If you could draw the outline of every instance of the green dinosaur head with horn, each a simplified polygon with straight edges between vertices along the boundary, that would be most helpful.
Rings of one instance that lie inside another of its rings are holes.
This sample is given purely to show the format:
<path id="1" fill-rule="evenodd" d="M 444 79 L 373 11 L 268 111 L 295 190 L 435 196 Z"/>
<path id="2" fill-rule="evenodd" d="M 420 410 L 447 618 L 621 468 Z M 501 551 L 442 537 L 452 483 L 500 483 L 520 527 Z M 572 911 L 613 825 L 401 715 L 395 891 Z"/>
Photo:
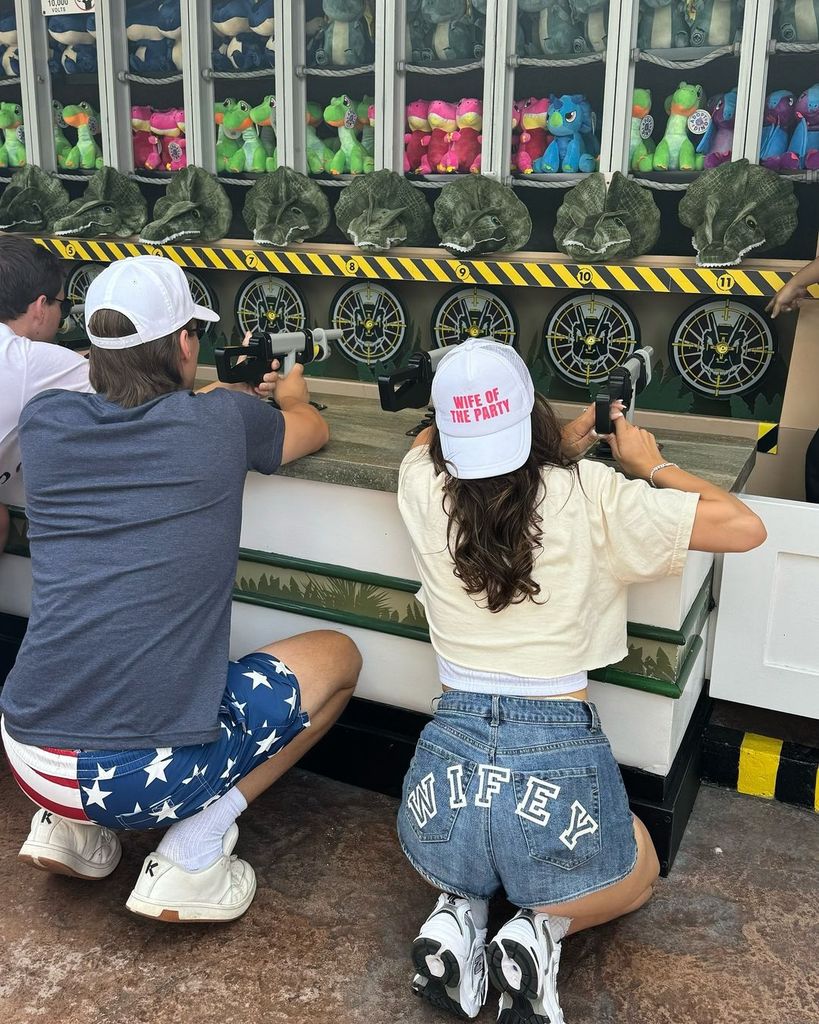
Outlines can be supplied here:
<path id="1" fill-rule="evenodd" d="M 56 219 L 65 212 L 69 204 L 68 192 L 56 177 L 43 171 L 38 166 L 28 165 L 17 172 L 10 180 L 0 199 L 0 231 L 42 232 L 51 233 Z"/>
<path id="2" fill-rule="evenodd" d="M 425 199 L 403 176 L 388 170 L 379 170 L 359 177 L 343 190 L 335 209 L 336 222 L 341 231 L 359 248 L 372 251 L 384 251 L 395 246 L 419 246 L 427 244 L 433 235 L 431 212 Z"/>
<path id="3" fill-rule="evenodd" d="M 463 255 L 517 250 L 525 246 L 531 234 L 532 224 L 527 208 L 511 189 L 490 178 L 479 175 L 470 175 L 446 184 L 435 203 L 434 222 L 441 239 L 440 245 L 456 255 Z"/>
<path id="4" fill-rule="evenodd" d="M 83 195 L 69 204 L 62 215 L 54 224 L 54 234 L 64 236 L 87 237 L 101 237 L 108 236 L 127 237 L 137 233 L 147 221 L 147 203 L 137 184 L 111 167 L 103 167 L 92 176 Z"/>
<path id="5" fill-rule="evenodd" d="M 166 194 L 157 201 L 154 211 L 154 219 L 143 228 L 140 238 L 141 242 L 158 245 L 183 241 L 206 242 L 225 237 L 228 232 L 232 215 L 231 203 L 223 187 L 213 175 L 198 167 L 189 166 L 175 173 L 168 186 Z"/>
<path id="6" fill-rule="evenodd" d="M 245 221 L 257 244 L 281 246 L 317 237 L 328 227 L 331 217 L 329 203 L 322 189 L 305 175 L 284 167 L 279 167 L 276 171 L 262 176 L 248 192 L 243 211 Z"/>

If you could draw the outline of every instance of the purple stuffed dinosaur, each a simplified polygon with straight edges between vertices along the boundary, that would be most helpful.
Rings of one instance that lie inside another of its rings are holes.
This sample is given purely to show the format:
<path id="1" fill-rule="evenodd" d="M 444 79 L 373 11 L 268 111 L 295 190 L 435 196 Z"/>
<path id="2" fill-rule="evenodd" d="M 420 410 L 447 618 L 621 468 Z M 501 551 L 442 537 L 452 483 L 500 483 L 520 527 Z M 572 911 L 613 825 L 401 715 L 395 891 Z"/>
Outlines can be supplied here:
<path id="1" fill-rule="evenodd" d="M 725 93 L 713 96 L 709 101 L 707 109 L 711 115 L 711 121 L 707 130 L 697 147 L 697 153 L 704 156 L 704 168 L 709 169 L 730 161 L 733 143 L 733 134 L 737 100 L 737 89 L 735 88 Z"/>
<path id="2" fill-rule="evenodd" d="M 796 124 L 787 149 L 782 158 L 781 170 L 819 170 L 819 84 L 813 84 L 798 97 L 795 107 Z"/>
<path id="3" fill-rule="evenodd" d="M 778 90 L 768 95 L 763 116 L 763 126 L 760 145 L 760 163 L 768 169 L 778 171 L 787 169 L 785 158 L 795 118 L 795 98 L 793 93 L 787 90 Z"/>

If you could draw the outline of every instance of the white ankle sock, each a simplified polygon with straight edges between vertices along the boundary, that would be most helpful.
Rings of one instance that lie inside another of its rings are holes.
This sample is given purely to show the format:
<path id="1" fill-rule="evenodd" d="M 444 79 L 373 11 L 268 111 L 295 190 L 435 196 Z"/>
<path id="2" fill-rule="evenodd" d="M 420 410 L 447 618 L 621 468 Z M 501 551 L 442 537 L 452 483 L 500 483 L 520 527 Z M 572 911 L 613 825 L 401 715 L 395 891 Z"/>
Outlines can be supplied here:
<path id="1" fill-rule="evenodd" d="M 157 848 L 158 853 L 188 871 L 196 871 L 211 865 L 222 855 L 222 841 L 225 834 L 236 819 L 247 807 L 247 802 L 238 788 L 233 787 L 218 800 L 202 811 L 171 826 L 164 835 Z"/>
<path id="2" fill-rule="evenodd" d="M 548 914 L 543 916 L 548 917 L 549 929 L 555 942 L 560 942 L 566 935 L 571 924 L 571 918 Z"/>
<path id="3" fill-rule="evenodd" d="M 488 901 L 470 898 L 468 900 L 472 914 L 475 927 L 479 930 L 486 929 L 488 921 Z"/>

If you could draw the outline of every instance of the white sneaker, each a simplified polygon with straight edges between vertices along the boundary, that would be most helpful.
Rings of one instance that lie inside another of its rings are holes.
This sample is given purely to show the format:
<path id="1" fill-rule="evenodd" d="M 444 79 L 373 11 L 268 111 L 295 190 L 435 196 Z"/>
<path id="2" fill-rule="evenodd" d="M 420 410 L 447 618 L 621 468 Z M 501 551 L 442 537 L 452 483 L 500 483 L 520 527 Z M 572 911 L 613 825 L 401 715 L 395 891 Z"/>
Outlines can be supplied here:
<path id="1" fill-rule="evenodd" d="M 486 930 L 475 928 L 469 900 L 442 893 L 432 913 L 423 924 L 420 933 L 413 943 L 412 956 L 417 972 L 412 984 L 413 991 L 436 1006 L 450 1011 L 463 1018 L 474 1018 L 479 1012 L 486 998 L 488 983 L 485 946 Z"/>
<path id="2" fill-rule="evenodd" d="M 188 871 L 156 852 L 145 858 L 138 880 L 126 903 L 127 908 L 136 914 L 168 922 L 193 922 L 202 923 L 231 921 L 246 913 L 256 893 L 256 874 L 248 863 L 231 854 L 238 838 L 238 827 L 233 823 L 222 840 L 223 854 L 211 865 L 197 871 Z"/>
<path id="3" fill-rule="evenodd" d="M 559 1004 L 556 981 L 560 958 L 561 946 L 552 936 L 547 915 L 528 910 L 521 910 L 498 931 L 489 947 L 488 955 L 490 976 L 493 984 L 501 993 L 499 1003 L 498 1024 L 564 1024 L 563 1014 Z"/>
<path id="4" fill-rule="evenodd" d="M 19 852 L 18 859 L 38 869 L 58 874 L 89 880 L 97 880 L 109 876 L 118 865 L 122 852 L 119 838 L 109 829 L 90 823 L 86 824 L 73 821 L 48 810 L 40 809 L 34 814 L 29 835 Z"/>

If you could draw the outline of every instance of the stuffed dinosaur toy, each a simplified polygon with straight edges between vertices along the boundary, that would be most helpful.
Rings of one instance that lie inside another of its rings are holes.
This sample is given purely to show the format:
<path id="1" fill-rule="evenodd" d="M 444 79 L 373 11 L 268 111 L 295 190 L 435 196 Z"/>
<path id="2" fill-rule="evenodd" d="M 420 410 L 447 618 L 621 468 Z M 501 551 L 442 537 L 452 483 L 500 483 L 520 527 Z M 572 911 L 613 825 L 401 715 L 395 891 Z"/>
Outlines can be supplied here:
<path id="1" fill-rule="evenodd" d="M 641 50 L 667 49 L 677 47 L 686 47 L 690 45 L 689 27 L 685 17 L 684 0 L 640 0 L 639 7 L 637 38 L 637 47 Z M 690 0 L 693 7 L 694 0 Z"/>
<path id="2" fill-rule="evenodd" d="M 819 41 L 819 2 L 815 0 L 777 0 L 774 16 L 773 30 L 775 39 L 789 43 L 814 43 Z"/>
<path id="3" fill-rule="evenodd" d="M 788 169 L 782 166 L 795 118 L 795 106 L 796 98 L 792 92 L 785 90 L 779 90 L 767 95 L 763 116 L 763 125 L 760 148 L 760 163 L 767 168 L 778 171 Z"/>
<path id="4" fill-rule="evenodd" d="M 618 258 L 634 258 L 651 251 L 659 238 L 660 230 L 660 212 L 649 189 L 619 173 L 615 171 L 608 189 L 603 173 L 591 173 L 567 193 L 557 214 L 554 232 L 555 241 L 559 250 L 578 262 L 591 263 Z"/>
<path id="5" fill-rule="evenodd" d="M 60 236 L 85 237 L 127 237 L 138 233 L 147 220 L 147 203 L 137 183 L 110 167 L 101 167 L 90 179 L 83 195 L 70 203 L 54 224 L 54 234 Z"/>
<path id="6" fill-rule="evenodd" d="M 389 170 L 380 170 L 358 178 L 342 191 L 335 208 L 336 225 L 356 247 L 369 251 L 385 251 L 396 246 L 422 246 L 428 244 L 433 236 L 431 211 L 424 196 L 401 175 Z"/>
<path id="7" fill-rule="evenodd" d="M 315 64 L 322 67 L 342 67 L 366 65 L 372 63 L 374 56 L 374 48 L 368 10 L 365 0 L 321 0 L 326 22 L 320 44 L 315 50 L 314 57 Z"/>
<path id="8" fill-rule="evenodd" d="M 434 58 L 431 39 L 432 33 L 432 27 L 424 18 L 422 12 L 422 0 L 406 0 L 406 59 L 407 63 L 418 65 L 431 63 Z M 480 10 L 479 4 L 486 0 L 473 1 L 474 10 Z"/>
<path id="9" fill-rule="evenodd" d="M 314 238 L 322 234 L 330 224 L 331 215 L 329 202 L 322 188 L 306 176 L 285 167 L 279 167 L 274 172 L 263 175 L 248 191 L 243 210 L 244 221 L 253 235 L 254 242 L 261 245 L 284 246 Z"/>
<path id="10" fill-rule="evenodd" d="M 20 76 L 19 53 L 17 46 L 8 46 L 0 52 L 0 66 L 4 75 L 10 78 L 16 78 Z"/>
<path id="11" fill-rule="evenodd" d="M 456 104 L 440 100 L 435 100 L 430 102 L 427 113 L 427 119 L 430 125 L 430 134 L 421 140 L 425 150 L 419 169 L 421 174 L 443 173 L 443 162 L 449 149 L 451 135 L 457 129 L 456 112 Z"/>
<path id="12" fill-rule="evenodd" d="M 470 61 L 481 58 L 483 52 L 483 46 L 479 39 L 476 23 L 471 19 L 467 0 L 421 0 L 421 16 L 432 28 L 431 47 L 434 59 L 441 62 Z"/>
<path id="13" fill-rule="evenodd" d="M 63 104 L 57 100 L 52 100 L 52 118 L 54 147 L 58 168 L 65 168 L 65 160 L 72 147 L 64 133 L 64 129 L 68 127 L 63 117 Z"/>
<path id="14" fill-rule="evenodd" d="M 16 23 L 16 14 L 14 10 L 0 17 L 0 63 L 1 73 L 9 77 L 19 77 L 19 69 L 18 33 Z"/>
<path id="15" fill-rule="evenodd" d="M 133 46 L 129 51 L 129 68 L 135 74 L 143 76 L 159 76 L 173 73 L 175 69 L 172 62 L 173 45 L 171 41 L 164 38 L 158 41 L 149 41 Z"/>
<path id="16" fill-rule="evenodd" d="M 781 157 L 781 168 L 792 170 L 819 170 L 819 83 L 813 85 L 797 97 L 794 109 L 795 119 L 795 126 L 785 154 Z"/>
<path id="17" fill-rule="evenodd" d="M 149 122 L 149 131 L 161 140 L 161 166 L 162 170 L 179 171 L 186 165 L 185 114 L 184 110 L 173 108 L 165 111 L 153 110 Z"/>
<path id="18" fill-rule="evenodd" d="M 734 123 L 737 100 L 737 91 L 735 87 L 728 92 L 714 96 L 708 102 L 707 108 L 711 116 L 711 120 L 696 149 L 696 153 L 704 156 L 704 168 L 709 169 L 731 159 Z"/>
<path id="19" fill-rule="evenodd" d="M 318 103 L 308 101 L 306 108 L 306 149 L 308 169 L 311 174 L 320 174 L 328 172 L 335 154 L 326 141 L 318 136 L 316 129 L 323 124 L 323 111 Z"/>
<path id="20" fill-rule="evenodd" d="M 442 163 L 444 171 L 448 173 L 479 173 L 481 164 L 482 124 L 482 103 L 479 99 L 461 99 L 456 107 L 456 130 L 450 135 L 450 145 Z"/>
<path id="21" fill-rule="evenodd" d="M 518 151 L 522 105 L 521 101 L 513 101 L 511 118 L 512 126 L 512 133 L 510 151 L 510 168 L 513 172 L 518 169 L 517 164 L 517 151 Z"/>
<path id="22" fill-rule="evenodd" d="M 518 136 L 514 168 L 525 175 L 533 172 L 535 162 L 541 158 L 552 141 L 552 136 L 548 134 L 547 126 L 549 115 L 549 99 L 532 97 L 518 104 L 521 130 Z"/>
<path id="23" fill-rule="evenodd" d="M 580 31 L 574 40 L 573 46 L 574 52 L 578 54 L 590 52 L 600 53 L 605 51 L 607 43 L 608 0 L 569 0 L 570 12 L 575 25 L 579 26 Z"/>
<path id="24" fill-rule="evenodd" d="M 364 173 L 370 173 L 374 168 L 375 138 L 374 119 L 371 123 L 370 113 L 374 114 L 373 96 L 366 96 L 356 105 L 357 117 L 357 129 L 360 133 L 360 141 L 367 154 L 367 159 L 364 166 Z"/>
<path id="25" fill-rule="evenodd" d="M 126 5 L 125 20 L 129 51 L 129 68 L 134 73 L 142 75 L 154 75 L 171 74 L 177 70 L 173 61 L 175 41 L 163 34 L 160 28 L 160 14 L 162 5 L 153 0 L 142 2 L 137 2 Z"/>
<path id="26" fill-rule="evenodd" d="M 68 105 L 63 108 L 63 118 L 66 123 L 77 130 L 77 141 L 66 157 L 65 164 L 66 169 L 98 169 L 103 167 L 102 151 L 95 138 L 101 131 L 98 113 L 86 101 L 73 105 Z"/>
<path id="27" fill-rule="evenodd" d="M 15 173 L 8 182 L 0 198 L 0 231 L 18 231 L 30 233 L 40 232 L 52 234 L 55 219 L 64 214 L 69 202 L 68 193 L 60 180 L 36 166 L 28 165 Z"/>
<path id="28" fill-rule="evenodd" d="M 478 174 L 456 179 L 444 186 L 435 202 L 433 221 L 441 240 L 440 245 L 457 256 L 472 255 L 497 252 L 508 252 L 524 248 L 530 238 L 532 225 L 528 210 L 512 189 L 490 178 Z"/>
<path id="29" fill-rule="evenodd" d="M 356 134 L 356 128 L 358 124 L 358 117 L 355 103 L 346 95 L 334 97 L 324 111 L 324 120 L 326 124 L 337 129 L 340 145 L 339 151 L 335 153 L 326 169 L 334 176 L 343 173 L 358 174 L 363 173 L 370 158 Z"/>
<path id="30" fill-rule="evenodd" d="M 575 46 L 575 42 L 582 34 L 582 28 L 576 24 L 572 17 L 569 0 L 518 0 L 519 24 L 524 26 L 524 41 L 518 44 L 523 50 L 523 56 L 555 56 L 573 54 Z"/>
<path id="31" fill-rule="evenodd" d="M 169 40 L 171 44 L 171 61 L 176 70 L 182 70 L 183 62 L 183 55 L 182 34 L 180 0 L 162 0 L 159 7 L 157 17 L 157 27 L 163 38 Z"/>
<path id="32" fill-rule="evenodd" d="M 251 116 L 251 105 L 244 100 L 240 100 L 232 107 L 223 113 L 222 127 L 226 133 L 241 138 L 241 145 L 228 161 L 227 169 L 233 173 L 261 173 L 267 170 L 268 155 L 260 139 L 260 129 Z"/>
<path id="33" fill-rule="evenodd" d="M 732 266 L 740 263 L 745 255 L 781 246 L 787 242 L 797 227 L 797 203 L 792 182 L 773 171 L 742 159 L 722 164 L 704 172 L 691 184 L 679 204 L 679 222 L 693 230 L 693 243 L 697 266 L 710 267 Z"/>
<path id="34" fill-rule="evenodd" d="M 276 101 L 274 95 L 270 94 L 263 98 L 262 102 L 251 109 L 250 114 L 251 119 L 258 128 L 260 133 L 259 137 L 266 154 L 266 170 L 271 173 L 278 168 L 278 161 L 276 139 Z"/>
<path id="35" fill-rule="evenodd" d="M 160 168 L 162 161 L 162 144 L 159 138 L 151 132 L 150 125 L 153 109 L 148 106 L 131 106 L 132 145 L 135 169 L 156 171 Z"/>
<path id="36" fill-rule="evenodd" d="M 22 167 L 26 165 L 27 161 L 22 107 L 18 104 L 7 102 L 0 102 L 0 127 L 3 133 L 3 141 L 0 145 L 0 167 Z"/>
<path id="37" fill-rule="evenodd" d="M 404 137 L 404 173 L 418 173 L 426 150 L 424 139 L 430 138 L 431 128 L 428 120 L 429 100 L 416 100 L 406 106 L 407 127 L 408 131 Z"/>
<path id="38" fill-rule="evenodd" d="M 588 173 L 596 169 L 600 146 L 594 133 L 595 121 L 589 102 L 580 94 L 557 96 L 549 99 L 548 129 L 553 138 L 540 158 L 534 162 L 533 168 L 536 173 Z"/>
<path id="39" fill-rule="evenodd" d="M 653 169 L 653 163 L 654 143 L 650 136 L 654 121 L 650 117 L 652 99 L 650 90 L 635 88 L 633 93 L 629 160 L 629 166 L 632 171 L 649 172 Z"/>
<path id="40" fill-rule="evenodd" d="M 13 47 L 18 47 L 18 34 L 16 22 L 16 14 L 14 10 L 0 16 L 0 46 Z"/>
<path id="41" fill-rule="evenodd" d="M 97 52 L 96 45 L 78 45 L 65 47 L 62 51 L 60 62 L 63 72 L 69 76 L 80 74 L 94 74 L 97 70 Z"/>
<path id="42" fill-rule="evenodd" d="M 154 219 L 143 228 L 139 240 L 144 243 L 160 245 L 176 242 L 211 242 L 226 236 L 232 217 L 232 207 L 229 197 L 215 176 L 195 166 L 189 165 L 171 178 L 165 195 L 157 200 L 153 213 Z"/>
<path id="43" fill-rule="evenodd" d="M 78 13 L 66 15 L 55 15 L 47 19 L 47 27 L 49 36 L 62 47 L 95 46 L 95 38 L 88 30 L 88 14 Z"/>
<path id="44" fill-rule="evenodd" d="M 657 146 L 653 158 L 653 171 L 692 171 L 702 169 L 704 158 L 696 154 L 694 146 L 688 135 L 688 117 L 701 107 L 703 96 L 701 86 L 681 82 L 672 95 L 666 99 L 665 107 L 668 118 L 664 136 Z"/>
<path id="45" fill-rule="evenodd" d="M 684 16 L 688 27 L 689 45 L 695 47 L 716 47 L 734 43 L 740 39 L 744 4 L 744 0 L 685 0 L 683 7 Z"/>

